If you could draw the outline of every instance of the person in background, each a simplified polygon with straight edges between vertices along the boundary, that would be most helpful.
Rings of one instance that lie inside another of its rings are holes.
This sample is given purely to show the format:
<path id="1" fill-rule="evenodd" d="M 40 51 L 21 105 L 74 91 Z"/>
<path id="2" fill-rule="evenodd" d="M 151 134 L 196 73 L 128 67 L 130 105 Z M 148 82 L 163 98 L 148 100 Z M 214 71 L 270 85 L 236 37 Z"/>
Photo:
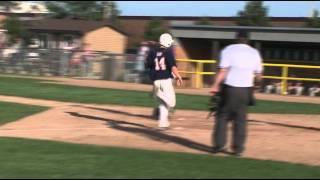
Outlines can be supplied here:
<path id="1" fill-rule="evenodd" d="M 91 75 L 92 69 L 92 51 L 90 49 L 89 44 L 85 43 L 84 42 L 82 50 L 81 63 L 82 75 L 83 77 L 87 77 Z"/>
<path id="2" fill-rule="evenodd" d="M 60 68 L 59 74 L 60 76 L 64 76 L 68 75 L 68 74 L 70 70 L 70 60 L 72 56 L 72 51 L 74 48 L 71 44 L 67 43 L 64 43 L 61 48 L 62 48 L 62 51 L 61 56 L 62 54 L 60 61 L 60 66 L 59 70 Z"/>
<path id="3" fill-rule="evenodd" d="M 320 86 L 317 84 L 313 85 L 310 89 L 309 87 L 309 96 L 314 97 L 319 93 L 320 93 Z"/>
<path id="4" fill-rule="evenodd" d="M 134 72 L 138 74 L 139 76 L 139 80 L 138 78 L 137 82 L 140 83 L 144 81 L 145 74 L 146 76 L 146 71 L 145 64 L 147 56 L 150 50 L 150 46 L 149 42 L 142 42 L 139 49 L 137 53 L 136 61 L 134 69 Z"/>
<path id="5" fill-rule="evenodd" d="M 271 94 L 272 93 L 276 90 L 276 85 L 274 81 L 271 81 L 271 83 L 267 85 L 266 85 L 265 89 L 265 93 Z"/>
<path id="6" fill-rule="evenodd" d="M 301 96 L 302 95 L 305 88 L 304 87 L 302 82 L 297 82 L 295 85 L 295 95 L 297 96 Z"/>
<path id="7" fill-rule="evenodd" d="M 80 76 L 79 71 L 81 71 L 82 56 L 82 52 L 81 48 L 77 47 L 78 48 L 73 49 L 73 52 L 72 57 L 70 63 L 70 75 L 73 76 Z"/>

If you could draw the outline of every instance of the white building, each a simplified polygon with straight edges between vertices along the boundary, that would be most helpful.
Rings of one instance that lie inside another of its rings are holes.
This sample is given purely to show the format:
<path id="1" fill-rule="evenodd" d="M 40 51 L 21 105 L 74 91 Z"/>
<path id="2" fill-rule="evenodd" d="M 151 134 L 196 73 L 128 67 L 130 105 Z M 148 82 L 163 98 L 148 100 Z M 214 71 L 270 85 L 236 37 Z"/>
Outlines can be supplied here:
<path id="1" fill-rule="evenodd" d="M 2 6 L 0 6 L 0 15 L 11 15 L 13 14 L 18 16 L 21 20 L 40 19 L 50 13 L 49 11 L 43 3 L 38 2 L 20 1 L 14 1 L 18 4 L 16 6 L 12 7 L 7 11 L 6 7 Z"/>

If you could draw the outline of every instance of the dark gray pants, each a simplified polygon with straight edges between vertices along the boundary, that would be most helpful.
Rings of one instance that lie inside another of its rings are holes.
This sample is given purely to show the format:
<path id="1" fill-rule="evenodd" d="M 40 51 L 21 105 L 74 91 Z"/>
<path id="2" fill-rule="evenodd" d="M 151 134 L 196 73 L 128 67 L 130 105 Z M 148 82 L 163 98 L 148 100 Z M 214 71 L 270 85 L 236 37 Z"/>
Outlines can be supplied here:
<path id="1" fill-rule="evenodd" d="M 227 129 L 228 121 L 232 120 L 233 124 L 233 143 L 232 147 L 233 151 L 240 153 L 244 151 L 244 146 L 246 138 L 247 128 L 247 109 L 249 101 L 250 95 L 250 88 L 233 87 L 224 85 L 221 92 L 221 100 L 220 107 L 217 114 L 216 119 L 215 129 L 213 135 L 215 147 L 219 149 L 224 147 L 226 145 L 227 133 Z"/>

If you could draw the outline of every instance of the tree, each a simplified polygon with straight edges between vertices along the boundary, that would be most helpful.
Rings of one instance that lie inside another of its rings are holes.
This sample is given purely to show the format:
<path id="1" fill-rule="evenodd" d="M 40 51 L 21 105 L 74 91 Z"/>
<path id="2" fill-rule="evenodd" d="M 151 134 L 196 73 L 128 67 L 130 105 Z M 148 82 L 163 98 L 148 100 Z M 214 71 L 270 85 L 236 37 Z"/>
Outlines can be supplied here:
<path id="1" fill-rule="evenodd" d="M 3 26 L 0 28 L 7 30 L 6 34 L 8 35 L 8 42 L 9 44 L 16 43 L 18 39 L 21 39 L 25 41 L 23 42 L 28 42 L 30 34 L 24 27 L 21 21 L 18 16 L 14 15 L 8 15 L 6 19 L 3 22 L 1 26 Z M 2 9 L 6 12 L 10 12 L 13 8 L 16 8 L 19 4 L 18 2 L 14 1 L 0 1 L 0 6 L 4 8 Z"/>
<path id="2" fill-rule="evenodd" d="M 144 35 L 144 39 L 150 41 L 158 41 L 160 35 L 166 32 L 166 29 L 162 27 L 161 19 L 157 18 L 153 18 L 148 24 L 146 27 Z"/>
<path id="3" fill-rule="evenodd" d="M 101 20 L 102 18 L 102 6 L 98 6 L 100 5 L 95 1 L 45 1 L 46 5 L 48 9 L 52 12 L 52 17 L 57 18 L 66 18 L 75 19 L 94 20 Z"/>
<path id="4" fill-rule="evenodd" d="M 316 28 L 320 28 L 320 22 L 319 11 L 315 9 L 314 8 L 313 13 L 311 19 L 310 17 L 307 23 L 308 28 L 309 27 Z"/>
<path id="5" fill-rule="evenodd" d="M 6 12 L 10 12 L 10 10 L 18 5 L 18 3 L 14 1 L 0 1 L 0 6 L 3 7 Z"/>
<path id="6" fill-rule="evenodd" d="M 238 12 L 239 19 L 237 20 L 237 24 L 241 26 L 270 26 L 270 21 L 268 17 L 268 8 L 263 5 L 263 1 L 250 1 L 246 3 L 245 8 L 244 10 Z"/>
<path id="7" fill-rule="evenodd" d="M 202 17 L 197 21 L 194 23 L 197 25 L 211 25 L 211 22 L 209 18 L 207 17 Z"/>
<path id="8" fill-rule="evenodd" d="M 45 4 L 48 10 L 52 13 L 51 16 L 51 17 L 60 19 L 64 18 L 68 18 L 66 17 L 70 16 L 70 12 L 68 12 L 68 8 L 66 7 L 66 3 L 65 3 L 62 1 L 46 1 Z"/>
<path id="9" fill-rule="evenodd" d="M 22 23 L 19 19 L 18 17 L 14 16 L 9 16 L 4 22 L 2 28 L 7 30 L 7 32 L 5 32 L 9 35 L 9 39 L 8 39 L 10 44 L 15 43 L 17 39 L 23 39 L 26 43 L 28 40 L 29 34 L 27 30 L 24 27 Z"/>
<path id="10" fill-rule="evenodd" d="M 118 10 L 116 3 L 112 1 L 101 1 L 104 3 L 103 6 L 104 7 L 103 10 L 103 19 L 107 19 L 112 24 L 117 27 L 121 27 L 121 24 L 118 18 L 119 15 L 120 17 L 121 12 L 122 11 Z"/>
<path id="11" fill-rule="evenodd" d="M 117 6 L 115 2 L 111 1 L 46 1 L 46 6 L 52 13 L 52 17 L 60 19 L 65 18 L 75 19 L 90 20 L 100 20 L 107 19 L 112 23 L 116 25 L 119 24 L 117 18 L 120 14 L 120 12 L 117 8 Z"/>
<path id="12" fill-rule="evenodd" d="M 110 21 L 115 22 L 117 21 L 117 17 L 121 14 L 120 10 L 118 10 L 116 3 L 112 1 L 102 1 L 101 3 L 103 7 L 103 19 L 109 19 Z"/>

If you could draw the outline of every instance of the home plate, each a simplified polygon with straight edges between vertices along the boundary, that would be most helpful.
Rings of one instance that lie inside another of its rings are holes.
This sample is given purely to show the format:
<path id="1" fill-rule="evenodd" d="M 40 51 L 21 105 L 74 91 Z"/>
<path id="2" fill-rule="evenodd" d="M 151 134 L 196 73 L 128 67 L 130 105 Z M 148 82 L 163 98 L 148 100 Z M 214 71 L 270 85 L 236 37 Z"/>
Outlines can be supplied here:
<path id="1" fill-rule="evenodd" d="M 177 127 L 173 129 L 177 130 L 183 130 L 185 128 L 179 127 Z"/>

